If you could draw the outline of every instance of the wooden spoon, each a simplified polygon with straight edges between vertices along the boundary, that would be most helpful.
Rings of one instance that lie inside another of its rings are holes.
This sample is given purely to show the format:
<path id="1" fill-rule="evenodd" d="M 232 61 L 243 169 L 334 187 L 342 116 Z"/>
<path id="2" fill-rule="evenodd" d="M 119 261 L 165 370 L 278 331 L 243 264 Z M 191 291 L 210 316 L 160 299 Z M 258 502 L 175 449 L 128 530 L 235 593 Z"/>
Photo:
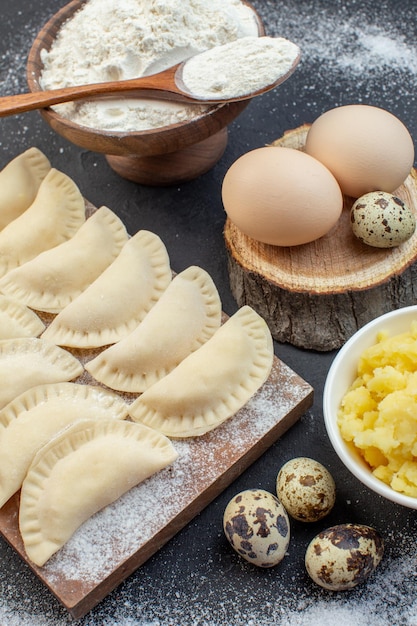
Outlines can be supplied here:
<path id="1" fill-rule="evenodd" d="M 161 72 L 151 75 L 133 79 L 67 87 L 53 90 L 39 91 L 4 97 L 0 97 L 0 117 L 12 115 L 71 101 L 88 98 L 100 98 L 120 96 L 142 97 L 181 101 L 191 103 L 219 104 L 248 99 L 267 92 L 285 81 L 294 71 L 299 61 L 300 56 L 296 57 L 290 68 L 271 83 L 255 91 L 250 91 L 250 81 L 248 81 L 248 92 L 234 97 L 225 98 L 220 96 L 216 98 L 201 96 L 189 92 L 182 80 L 182 70 L 188 59 Z"/>

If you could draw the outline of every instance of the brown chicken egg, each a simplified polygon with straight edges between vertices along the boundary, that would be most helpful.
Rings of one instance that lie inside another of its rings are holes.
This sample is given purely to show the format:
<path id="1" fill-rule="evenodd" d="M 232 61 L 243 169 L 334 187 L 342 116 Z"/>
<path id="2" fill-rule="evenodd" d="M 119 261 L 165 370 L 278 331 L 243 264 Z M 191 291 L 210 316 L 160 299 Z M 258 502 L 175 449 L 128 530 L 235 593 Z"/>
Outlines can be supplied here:
<path id="1" fill-rule="evenodd" d="M 305 555 L 305 564 L 307 572 L 314 582 L 324 588 L 333 591 L 341 591 L 348 590 L 364 582 L 374 571 L 382 559 L 384 548 L 383 539 L 377 531 L 369 526 L 351 523 L 337 525 L 326 529 L 321 532 L 310 542 Z"/>
<path id="2" fill-rule="evenodd" d="M 321 162 L 333 173 L 344 194 L 357 198 L 369 192 L 379 190 L 391 193 L 401 185 L 410 173 L 414 160 L 414 145 L 411 135 L 403 123 L 395 116 L 384 109 L 368 105 L 352 104 L 328 110 L 315 120 L 308 131 L 305 147 L 307 153 Z"/>
<path id="3" fill-rule="evenodd" d="M 339 219 L 343 206 L 343 198 L 339 186 L 334 177 L 322 163 L 301 151 L 290 148 L 272 146 L 255 149 L 245 154 L 232 164 L 224 178 L 222 188 L 222 197 L 225 210 L 230 220 L 247 236 L 262 243 L 280 246 L 294 246 L 314 241 L 329 232 Z"/>
<path id="4" fill-rule="evenodd" d="M 276 484 L 278 497 L 290 516 L 299 521 L 306 522 L 315 522 L 326 516 L 332 509 L 335 503 L 336 489 L 334 480 L 330 473 L 322 464 L 315 460 L 307 457 L 299 457 L 287 461 L 281 468 L 278 474 Z"/>
<path id="5" fill-rule="evenodd" d="M 262 489 L 248 489 L 237 494 L 228 504 L 224 512 L 223 521 L 223 527 L 227 539 L 235 551 L 247 561 L 259 567 L 268 568 L 277 565 L 285 556 L 290 541 L 290 528 L 288 516 L 284 508 L 277 498 L 269 492 Z"/>

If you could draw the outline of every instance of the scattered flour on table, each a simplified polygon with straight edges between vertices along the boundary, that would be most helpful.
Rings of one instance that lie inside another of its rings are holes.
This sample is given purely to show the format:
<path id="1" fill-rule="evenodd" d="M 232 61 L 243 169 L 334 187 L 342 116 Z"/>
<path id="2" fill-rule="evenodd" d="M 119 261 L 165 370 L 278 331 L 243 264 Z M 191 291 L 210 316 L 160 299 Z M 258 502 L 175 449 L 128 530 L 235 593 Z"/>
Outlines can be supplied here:
<path id="1" fill-rule="evenodd" d="M 387 107 L 387 98 L 393 110 L 399 101 L 403 109 L 416 102 L 417 72 L 417 49 L 415 32 L 406 25 L 415 23 L 414 7 L 405 8 L 401 5 L 381 0 L 371 8 L 356 0 L 335 0 L 331 7 L 320 8 L 320 1 L 314 7 L 306 0 L 291 0 L 287 2 L 280 0 L 253 0 L 252 3 L 263 21 L 268 35 L 287 37 L 301 48 L 301 65 L 297 72 L 303 70 L 305 78 L 304 89 L 312 95 L 306 106 L 312 109 L 316 106 L 315 93 L 322 104 L 328 98 L 332 107 L 349 102 L 371 101 L 380 106 Z M 398 7 L 398 16 L 392 14 Z M 296 107 L 296 101 L 292 105 Z"/>
<path id="2" fill-rule="evenodd" d="M 206 601 L 199 598 L 191 602 L 189 597 L 177 590 L 170 596 L 160 594 L 157 583 L 149 595 L 143 595 L 135 602 L 131 601 L 132 585 L 137 591 L 141 584 L 140 579 L 131 581 L 117 592 L 114 597 L 95 609 L 83 619 L 75 621 L 63 611 L 60 620 L 53 608 L 44 605 L 36 596 L 27 597 L 16 591 L 12 584 L 6 582 L 2 587 L 2 596 L 7 591 L 11 598 L 6 604 L 0 600 L 0 626 L 212 626 L 294 626 L 361 626 L 417 626 L 417 601 L 413 592 L 417 582 L 416 567 L 417 551 L 414 534 L 407 535 L 398 533 L 396 539 L 409 547 L 401 558 L 384 560 L 378 574 L 369 580 L 368 584 L 351 592 L 334 595 L 319 592 L 315 593 L 301 586 L 298 595 L 289 594 L 275 585 L 265 585 L 262 598 L 255 598 L 251 610 L 240 605 L 239 598 L 252 594 L 250 589 L 239 589 L 240 593 L 233 593 L 233 579 L 225 580 L 222 588 L 211 589 L 210 580 L 199 578 L 198 565 L 195 582 L 197 590 L 201 584 Z M 214 603 L 212 595 L 216 594 Z"/>

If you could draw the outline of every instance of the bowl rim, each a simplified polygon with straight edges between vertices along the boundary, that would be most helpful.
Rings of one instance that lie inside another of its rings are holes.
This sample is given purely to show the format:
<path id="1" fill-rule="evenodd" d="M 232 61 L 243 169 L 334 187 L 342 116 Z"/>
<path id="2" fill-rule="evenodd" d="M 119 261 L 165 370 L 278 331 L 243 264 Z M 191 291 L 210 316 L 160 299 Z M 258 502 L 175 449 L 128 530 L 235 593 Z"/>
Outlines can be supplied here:
<path id="1" fill-rule="evenodd" d="M 41 114 L 49 123 L 54 124 L 64 125 L 76 133 L 81 134 L 88 134 L 106 137 L 110 139 L 122 140 L 127 137 L 140 138 L 155 135 L 165 137 L 185 127 L 190 128 L 206 126 L 204 135 L 208 136 L 212 134 L 210 124 L 219 130 L 225 125 L 215 118 L 223 113 L 225 117 L 226 124 L 230 123 L 236 116 L 248 106 L 250 99 L 238 101 L 211 105 L 200 114 L 190 119 L 186 119 L 175 123 L 154 128 L 134 131 L 103 130 L 80 124 L 62 116 L 51 107 L 41 110 Z M 70 0 L 49 18 L 38 32 L 33 41 L 28 54 L 26 66 L 26 79 L 30 92 L 42 91 L 39 82 L 43 64 L 41 58 L 42 49 L 49 50 L 54 40 L 50 35 L 51 28 L 57 25 L 57 32 L 79 10 L 85 5 L 88 0 Z M 258 29 L 259 36 L 265 35 L 265 28 L 262 20 L 256 8 L 247 0 L 239 0 L 252 10 Z"/>
<path id="2" fill-rule="evenodd" d="M 339 383 L 340 372 L 345 366 L 345 359 L 348 354 L 350 371 L 342 378 L 346 381 L 347 377 L 351 375 L 351 383 L 354 380 L 357 362 L 364 349 L 376 343 L 376 333 L 383 330 L 384 324 L 396 320 L 395 328 L 391 332 L 397 333 L 408 331 L 404 324 L 407 319 L 409 327 L 412 320 L 417 318 L 417 305 L 411 305 L 385 313 L 373 319 L 362 327 L 351 336 L 338 352 L 331 364 L 326 377 L 323 394 L 323 414 L 326 431 L 333 447 L 337 455 L 350 472 L 363 484 L 379 495 L 393 502 L 412 509 L 417 509 L 417 497 L 408 496 L 394 490 L 388 485 L 374 476 L 366 466 L 357 462 L 352 454 L 347 443 L 343 440 L 337 422 L 337 410 L 343 396 L 349 387 Z"/>

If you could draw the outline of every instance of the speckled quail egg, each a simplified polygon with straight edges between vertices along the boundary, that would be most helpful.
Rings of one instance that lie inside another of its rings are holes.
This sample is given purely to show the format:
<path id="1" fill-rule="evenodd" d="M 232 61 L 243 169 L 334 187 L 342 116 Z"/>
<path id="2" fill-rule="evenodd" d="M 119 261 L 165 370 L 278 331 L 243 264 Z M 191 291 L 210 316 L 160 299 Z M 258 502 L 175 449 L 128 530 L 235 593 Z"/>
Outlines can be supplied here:
<path id="1" fill-rule="evenodd" d="M 289 544 L 290 536 L 290 527 L 288 515 L 276 496 L 262 489 L 248 489 L 237 494 L 228 504 L 224 512 L 223 527 L 227 539 L 236 552 L 246 560 L 259 567 L 268 568 L 275 566 L 284 558 Z"/>
<path id="2" fill-rule="evenodd" d="M 351 208 L 351 224 L 354 235 L 364 243 L 374 247 L 383 248 L 390 248 L 398 246 L 408 240 L 416 230 L 416 222 L 414 214 L 401 199 L 391 194 L 381 191 L 374 191 L 366 194 L 357 199 Z"/>
<path id="3" fill-rule="evenodd" d="M 298 457 L 288 461 L 283 465 L 278 474 L 276 483 L 277 493 L 279 499 L 291 517 L 301 522 L 314 522 L 320 520 L 330 512 L 334 505 L 336 496 L 336 489 L 334 480 L 330 473 L 322 464 L 315 460 L 307 457 Z"/>
<path id="4" fill-rule="evenodd" d="M 364 582 L 374 571 L 382 559 L 384 548 L 383 539 L 377 531 L 369 526 L 351 523 L 337 525 L 322 531 L 310 542 L 305 555 L 305 564 L 307 572 L 313 581 L 324 588 L 333 591 L 341 591 L 348 590 Z"/>

